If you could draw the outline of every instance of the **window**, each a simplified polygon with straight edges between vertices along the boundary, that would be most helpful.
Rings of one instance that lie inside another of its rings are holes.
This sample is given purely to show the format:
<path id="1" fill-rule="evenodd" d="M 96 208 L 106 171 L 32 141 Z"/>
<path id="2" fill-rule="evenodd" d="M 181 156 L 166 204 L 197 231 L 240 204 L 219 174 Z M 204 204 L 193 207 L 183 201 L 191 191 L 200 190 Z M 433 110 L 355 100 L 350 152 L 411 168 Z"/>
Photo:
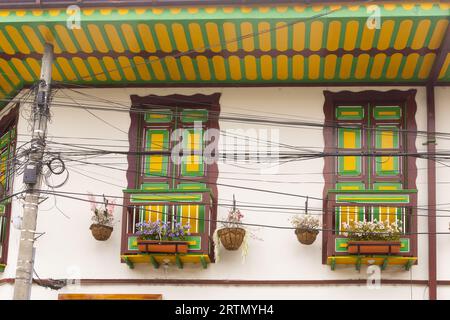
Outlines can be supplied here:
<path id="1" fill-rule="evenodd" d="M 6 199 L 0 203 L 0 271 L 2 271 L 7 262 L 9 232 L 9 228 L 11 216 L 11 200 L 6 198 L 12 194 L 13 176 L 14 171 L 12 161 L 14 156 L 16 141 L 16 127 L 18 116 L 18 108 L 15 108 L 0 120 L 0 199 Z"/>
<path id="2" fill-rule="evenodd" d="M 127 222 L 122 247 L 122 253 L 136 252 L 136 248 L 133 244 L 136 223 L 147 221 L 165 221 L 170 223 L 179 222 L 190 225 L 190 252 L 211 254 L 210 237 L 215 229 L 217 190 L 215 183 L 217 178 L 217 163 L 209 161 L 211 156 L 206 153 L 206 148 L 219 142 L 210 136 L 211 129 L 218 129 L 219 94 L 205 95 L 183 96 L 179 95 L 165 96 L 131 97 L 133 105 L 131 112 L 130 143 L 130 150 L 140 152 L 144 155 L 131 155 L 127 158 L 129 163 L 128 176 L 128 187 L 126 197 L 133 208 L 126 209 L 125 215 Z"/>
<path id="3" fill-rule="evenodd" d="M 399 91 L 380 92 L 368 91 L 359 93 L 347 92 L 332 93 L 325 92 L 326 101 L 324 106 L 325 118 L 324 136 L 325 140 L 325 152 L 338 154 L 334 157 L 327 157 L 325 161 L 324 216 L 324 225 L 333 231 L 324 232 L 324 246 L 328 246 L 328 256 L 346 252 L 341 235 L 343 223 L 354 221 L 379 221 L 400 222 L 404 236 L 402 249 L 405 255 L 416 254 L 416 238 L 414 234 L 416 227 L 415 207 L 416 203 L 416 188 L 415 181 L 417 173 L 414 156 L 407 155 L 415 152 L 415 119 L 416 105 L 414 101 L 415 90 L 405 92 Z"/>

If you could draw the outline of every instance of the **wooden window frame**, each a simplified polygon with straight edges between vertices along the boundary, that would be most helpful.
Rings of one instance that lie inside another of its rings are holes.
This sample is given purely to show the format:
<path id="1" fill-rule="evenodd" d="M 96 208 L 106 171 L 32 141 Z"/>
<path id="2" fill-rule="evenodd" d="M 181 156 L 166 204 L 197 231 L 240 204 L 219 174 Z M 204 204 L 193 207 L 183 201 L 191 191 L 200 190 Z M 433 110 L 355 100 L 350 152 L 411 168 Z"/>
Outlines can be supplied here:
<path id="1" fill-rule="evenodd" d="M 16 144 L 17 140 L 17 126 L 19 115 L 19 106 L 17 105 L 4 116 L 0 120 L 0 137 L 15 128 L 16 133 L 13 139 L 10 139 L 8 148 L 12 148 L 9 155 L 10 157 L 15 155 Z M 5 211 L 6 223 L 4 227 L 4 238 L 0 260 L 0 265 L 7 265 L 8 255 L 9 239 L 11 219 L 11 202 L 5 205 Z M 3 197 L 6 197 L 12 194 L 14 178 L 10 171 L 11 169 L 10 165 L 8 165 L 6 174 L 9 175 L 9 180 Z"/>
<path id="2" fill-rule="evenodd" d="M 147 183 L 149 179 L 144 179 L 144 174 L 141 170 L 144 157 L 134 154 L 143 150 L 144 142 L 145 127 L 149 127 L 145 123 L 145 110 L 149 111 L 153 110 L 181 108 L 182 109 L 202 110 L 206 109 L 210 115 L 205 123 L 203 123 L 203 127 L 207 129 L 215 129 L 219 130 L 219 122 L 220 106 L 219 101 L 221 93 L 215 93 L 210 95 L 198 94 L 188 96 L 176 94 L 164 96 L 152 95 L 144 96 L 130 95 L 132 106 L 130 112 L 131 121 L 128 136 L 130 147 L 130 152 L 127 157 L 128 162 L 127 179 L 127 189 L 139 189 L 143 183 Z M 212 204 L 209 208 L 209 237 L 211 238 L 217 226 L 216 222 L 217 216 L 217 190 L 218 166 L 216 162 L 210 164 L 204 163 L 204 176 L 195 176 L 183 177 L 185 183 L 194 183 L 197 181 L 205 184 L 208 188 L 212 200 Z M 127 252 L 127 216 L 126 208 L 124 208 L 122 224 L 122 229 L 121 252 L 123 254 Z M 168 178 L 151 178 L 151 182 L 159 183 L 169 182 L 169 189 L 174 187 Z M 214 260 L 213 247 L 210 241 L 208 241 L 210 248 L 204 248 L 202 244 L 202 252 L 208 252 L 211 260 Z M 180 168 L 177 172 L 175 177 L 180 177 Z"/>
<path id="3" fill-rule="evenodd" d="M 337 134 L 335 118 L 335 110 L 338 105 L 362 105 L 368 103 L 383 105 L 387 102 L 404 105 L 406 130 L 408 131 L 405 148 L 404 150 L 409 153 L 417 153 L 416 147 L 417 125 L 415 119 L 417 108 L 415 98 L 417 90 L 412 89 L 405 91 L 396 90 L 384 91 L 369 90 L 360 92 L 346 91 L 334 92 L 328 91 L 324 91 L 325 102 L 323 108 L 325 117 L 323 134 L 324 140 L 324 152 L 328 154 L 336 153 L 337 143 Z M 328 199 L 329 191 L 335 188 L 337 180 L 336 156 L 325 157 L 323 170 L 324 174 L 323 205 L 323 209 L 328 210 Z M 416 157 L 407 156 L 404 160 L 404 167 L 406 176 L 403 180 L 403 185 L 404 189 L 417 190 L 416 182 L 417 174 Z M 417 205 L 417 198 L 414 194 L 411 201 L 411 205 L 413 209 L 410 230 L 411 234 L 411 239 L 410 256 L 417 256 L 417 213 L 415 209 Z M 336 253 L 330 249 L 335 244 L 331 245 L 328 240 L 332 238 L 332 232 L 322 232 L 322 263 L 327 264 L 327 257 Z M 336 227 L 330 223 L 325 210 L 323 217 L 323 228 L 326 230 L 331 230 Z"/>

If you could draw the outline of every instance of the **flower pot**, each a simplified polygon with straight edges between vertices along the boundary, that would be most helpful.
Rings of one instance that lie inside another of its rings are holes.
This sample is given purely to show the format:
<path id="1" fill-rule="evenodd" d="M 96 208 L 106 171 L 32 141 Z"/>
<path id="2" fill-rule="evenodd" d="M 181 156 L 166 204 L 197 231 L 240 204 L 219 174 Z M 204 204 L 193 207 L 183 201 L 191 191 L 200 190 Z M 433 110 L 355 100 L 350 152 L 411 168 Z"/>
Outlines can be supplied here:
<path id="1" fill-rule="evenodd" d="M 351 254 L 397 254 L 400 252 L 401 242 L 399 241 L 348 241 L 348 253 Z"/>
<path id="2" fill-rule="evenodd" d="M 317 236 L 319 232 L 318 230 L 306 229 L 297 228 L 295 231 L 295 233 L 299 242 L 306 245 L 310 245 L 315 241 Z"/>
<path id="3" fill-rule="evenodd" d="M 246 233 L 245 229 L 235 227 L 237 228 L 226 228 L 220 229 L 217 231 L 220 241 L 225 248 L 225 249 L 234 251 L 235 250 L 239 249 L 239 248 L 242 244 Z"/>
<path id="4" fill-rule="evenodd" d="M 109 226 L 107 226 L 100 224 L 92 224 L 90 227 L 91 232 L 95 239 L 99 241 L 105 241 L 109 239 L 113 230 L 113 228 Z"/>
<path id="5" fill-rule="evenodd" d="M 188 253 L 188 243 L 185 241 L 158 240 L 138 240 L 138 248 L 140 252 L 149 253 Z"/>

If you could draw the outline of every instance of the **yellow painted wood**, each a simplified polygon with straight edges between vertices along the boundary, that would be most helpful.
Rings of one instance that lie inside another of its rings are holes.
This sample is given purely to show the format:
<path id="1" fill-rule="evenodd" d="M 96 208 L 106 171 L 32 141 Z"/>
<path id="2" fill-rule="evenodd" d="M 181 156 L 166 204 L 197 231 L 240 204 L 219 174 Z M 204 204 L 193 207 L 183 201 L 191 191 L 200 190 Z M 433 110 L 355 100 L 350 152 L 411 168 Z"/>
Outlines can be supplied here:
<path id="1" fill-rule="evenodd" d="M 322 47 L 323 27 L 323 23 L 320 21 L 314 21 L 311 23 L 310 40 L 310 49 L 313 51 L 317 51 L 321 49 Z"/>
<path id="2" fill-rule="evenodd" d="M 344 41 L 344 49 L 350 51 L 350 50 L 354 50 L 356 45 L 356 41 L 359 29 L 359 22 L 355 20 L 354 20 L 346 22 L 346 27 Z"/>
<path id="3" fill-rule="evenodd" d="M 8 93 L 13 91 L 13 87 L 9 84 L 1 73 L 0 74 L 0 88 L 1 88 L 6 92 Z"/>
<path id="4" fill-rule="evenodd" d="M 442 42 L 442 40 L 445 34 L 445 29 L 446 31 L 449 21 L 446 19 L 441 19 L 443 20 L 439 20 L 436 24 L 436 26 L 432 34 L 428 47 L 431 49 L 436 49 L 440 47 Z"/>
<path id="5" fill-rule="evenodd" d="M 413 77 L 414 76 L 414 72 L 416 68 L 419 57 L 420 57 L 419 54 L 415 53 L 408 55 L 401 75 L 403 79 L 409 79 Z"/>
<path id="6" fill-rule="evenodd" d="M 201 263 L 201 258 L 205 259 L 206 262 L 209 263 L 211 262 L 208 255 L 200 254 L 191 254 L 181 255 L 180 253 L 179 257 L 182 263 Z M 150 263 L 149 255 L 136 254 L 138 255 L 122 255 L 121 258 L 127 258 L 133 263 Z M 176 260 L 175 254 L 169 255 L 171 254 L 153 254 L 153 256 L 158 263 L 164 263 L 166 259 L 171 263 L 175 263 L 175 258 Z"/>
<path id="7" fill-rule="evenodd" d="M 360 46 L 362 50 L 368 50 L 372 48 L 373 46 L 374 37 L 376 32 L 376 29 L 374 28 L 372 29 L 368 28 L 366 24 L 364 24 L 362 36 L 361 40 L 361 44 Z"/>
<path id="8" fill-rule="evenodd" d="M 105 27 L 105 33 L 107 36 L 111 44 L 112 48 L 115 52 L 122 53 L 125 51 L 123 44 L 114 25 L 110 24 L 105 24 L 104 29 Z"/>
<path id="9" fill-rule="evenodd" d="M 321 59 L 319 55 L 311 55 L 308 59 L 309 65 L 308 74 L 309 72 L 309 77 L 311 80 L 315 80 L 319 78 L 320 74 L 320 67 Z"/>
<path id="10" fill-rule="evenodd" d="M 244 50 L 244 51 L 248 52 L 253 51 L 255 47 L 254 42 L 254 32 L 251 23 L 247 22 L 243 22 L 242 24 L 241 22 L 241 28 L 242 46 Z"/>
<path id="11" fill-rule="evenodd" d="M 128 81 L 135 81 L 136 79 L 136 75 L 132 66 L 129 59 L 128 58 L 124 56 L 121 56 L 117 59 L 123 73 L 124 73 L 125 77 Z"/>
<path id="12" fill-rule="evenodd" d="M 392 79 L 396 78 L 400 69 L 400 66 L 403 59 L 403 55 L 400 53 L 396 53 L 392 55 L 387 69 L 386 76 L 387 78 Z"/>
<path id="13" fill-rule="evenodd" d="M 178 23 L 173 23 L 171 26 L 173 35 L 177 50 L 181 52 L 184 52 L 189 50 L 189 46 L 188 45 L 184 28 L 182 24 Z"/>
<path id="14" fill-rule="evenodd" d="M 337 21 L 331 21 L 328 26 L 327 47 L 328 50 L 334 51 L 338 49 L 339 48 L 339 44 L 341 29 L 341 22 Z"/>
<path id="15" fill-rule="evenodd" d="M 218 55 L 219 56 L 214 56 L 212 59 L 213 66 L 215 77 L 218 80 L 226 80 L 227 75 L 226 72 L 225 65 L 225 61 L 223 57 Z"/>
<path id="16" fill-rule="evenodd" d="M 5 59 L 1 59 L 0 57 L 0 74 L 2 74 L 8 78 L 13 84 L 14 85 L 19 85 L 20 81 L 20 80 L 16 74 L 9 65 Z"/>
<path id="17" fill-rule="evenodd" d="M 400 256 L 384 257 L 364 257 L 358 256 L 336 256 L 327 258 L 327 264 L 330 265 L 333 259 L 336 264 L 349 265 L 355 265 L 359 258 L 362 265 L 381 265 L 384 263 L 384 259 L 388 259 L 388 265 L 406 265 L 409 261 L 413 261 L 413 262 L 417 261 L 417 257 L 404 257 Z"/>
<path id="18" fill-rule="evenodd" d="M 341 59 L 340 74 L 339 72 L 340 79 L 349 79 L 351 75 L 353 59 L 353 55 L 351 54 L 344 54 Z"/>
<path id="19" fill-rule="evenodd" d="M 238 49 L 238 44 L 235 26 L 235 24 L 230 22 L 225 22 L 223 25 L 223 32 L 226 44 L 226 49 L 231 52 L 236 52 Z"/>
<path id="20" fill-rule="evenodd" d="M 87 63 L 88 63 L 90 67 L 93 71 L 95 75 L 95 78 L 100 81 L 106 81 L 107 79 L 106 75 L 104 73 L 103 69 L 100 64 L 98 59 L 95 57 L 88 57 L 87 59 Z"/>
<path id="21" fill-rule="evenodd" d="M 281 56 L 277 56 L 276 61 L 277 80 L 284 80 L 288 79 L 288 60 L 287 56 L 283 55 L 279 55 Z"/>
<path id="22" fill-rule="evenodd" d="M 172 47 L 167 29 L 165 25 L 161 23 L 157 23 L 154 27 L 155 33 L 158 40 L 159 45 L 160 49 L 164 52 L 170 52 L 172 51 Z"/>
<path id="23" fill-rule="evenodd" d="M 144 48 L 147 52 L 152 53 L 156 52 L 156 47 L 152 34 L 148 25 L 144 24 L 138 24 L 137 28 L 138 30 L 139 35 L 142 41 Z"/>
<path id="24" fill-rule="evenodd" d="M 284 51 L 288 50 L 289 45 L 288 42 L 288 34 L 289 28 L 288 28 L 286 23 L 282 22 L 280 22 L 276 24 L 276 29 L 275 33 L 276 37 L 276 47 L 278 51 Z"/>
<path id="25" fill-rule="evenodd" d="M 175 57 L 171 56 L 168 56 L 164 58 L 164 61 L 166 65 L 168 71 L 169 77 L 173 80 L 177 81 L 181 80 L 181 76 L 180 71 L 177 64 L 177 60 Z"/>
<path id="26" fill-rule="evenodd" d="M 250 80 L 255 80 L 257 79 L 256 60 L 254 56 L 245 56 L 244 60 L 245 70 L 245 74 L 247 79 Z"/>
<path id="27" fill-rule="evenodd" d="M 269 55 L 263 55 L 260 59 L 261 72 L 261 76 L 263 80 L 271 80 L 273 75 L 272 70 L 273 70 L 272 61 L 272 57 Z"/>
<path id="28" fill-rule="evenodd" d="M 218 27 L 216 23 L 211 23 L 209 22 L 205 24 L 205 27 L 209 44 L 209 49 L 214 52 L 219 52 L 222 50 L 222 46 L 220 41 L 220 37 Z"/>
<path id="29" fill-rule="evenodd" d="M 60 68 L 64 74 L 65 77 L 70 80 L 76 80 L 77 78 L 77 77 L 69 64 L 66 58 L 61 57 L 57 57 L 55 61 L 59 64 Z"/>
<path id="30" fill-rule="evenodd" d="M 399 26 L 398 30 L 394 43 L 394 48 L 398 50 L 401 50 L 405 48 L 409 39 L 413 25 L 413 21 L 408 19 L 401 22 Z"/>
<path id="31" fill-rule="evenodd" d="M 125 39 L 126 43 L 128 47 L 131 52 L 137 53 L 141 51 L 141 48 L 137 39 L 135 35 L 136 33 L 132 26 L 128 24 L 122 24 L 121 27 L 122 33 Z"/>
<path id="32" fill-rule="evenodd" d="M 298 51 L 300 51 L 304 50 L 305 46 L 305 23 L 303 22 L 298 22 L 293 25 L 293 50 Z"/>
<path id="33" fill-rule="evenodd" d="M 44 52 L 44 48 L 42 43 L 41 41 L 36 34 L 33 28 L 28 25 L 23 25 L 21 28 L 23 32 L 23 33 L 28 40 L 28 43 L 33 47 L 34 51 L 41 54 Z"/>
<path id="34" fill-rule="evenodd" d="M 77 70 L 82 79 L 86 81 L 92 81 L 92 77 L 90 75 L 84 63 L 83 59 L 82 59 L 78 57 L 74 57 L 72 60 L 72 62 Z"/>
<path id="35" fill-rule="evenodd" d="M 205 50 L 205 45 L 204 40 L 202 35 L 202 31 L 198 23 L 189 23 L 188 27 L 190 33 L 192 44 L 194 48 L 197 52 L 204 52 Z"/>
<path id="36" fill-rule="evenodd" d="M 211 80 L 211 72 L 209 67 L 208 60 L 205 56 L 200 56 L 196 58 L 201 80 Z"/>
<path id="37" fill-rule="evenodd" d="M 30 50 L 25 41 L 15 27 L 8 25 L 7 24 L 4 29 L 16 46 L 16 47 L 21 53 L 28 54 L 30 53 Z"/>
<path id="38" fill-rule="evenodd" d="M 380 53 L 375 56 L 370 75 L 371 80 L 372 79 L 379 79 L 382 75 L 383 70 L 386 59 L 386 54 L 384 54 Z"/>
<path id="39" fill-rule="evenodd" d="M 336 66 L 337 60 L 337 56 L 335 55 L 327 55 L 325 58 L 324 75 L 325 79 L 333 79 L 335 76 Z"/>
<path id="40" fill-rule="evenodd" d="M 102 59 L 105 66 L 108 71 L 110 76 L 113 81 L 119 81 L 123 79 L 118 71 L 118 68 L 115 63 L 113 58 L 109 57 L 105 57 Z"/>
<path id="41" fill-rule="evenodd" d="M 429 75 L 434 64 L 435 58 L 436 58 L 436 54 L 432 53 L 429 53 L 424 56 L 422 64 L 419 70 L 418 77 L 421 79 L 427 79 Z"/>
<path id="42" fill-rule="evenodd" d="M 387 20 L 383 22 L 382 21 L 381 32 L 378 41 L 377 49 L 382 50 L 386 50 L 390 45 L 390 41 L 393 34 L 393 31 L 395 26 L 395 22 L 392 20 Z"/>
<path id="43" fill-rule="evenodd" d="M 304 57 L 300 55 L 295 55 L 293 58 L 293 64 L 292 62 L 293 68 L 293 78 L 296 80 L 300 80 L 304 78 Z"/>
<path id="44" fill-rule="evenodd" d="M 157 80 L 165 80 L 166 78 L 165 73 L 162 67 L 160 59 L 156 56 L 150 56 L 149 59 L 148 64 L 151 68 Z"/>
<path id="45" fill-rule="evenodd" d="M 424 46 L 424 42 L 426 38 L 430 28 L 431 22 L 429 19 L 425 19 L 421 21 L 420 21 L 417 27 L 411 46 L 412 49 L 419 49 L 423 47 Z"/>
<path id="46" fill-rule="evenodd" d="M 79 28 L 81 29 L 73 29 L 72 31 L 73 35 L 78 43 L 79 46 L 83 52 L 88 53 L 92 53 L 93 51 L 93 49 L 89 42 L 89 41 L 85 33 L 83 28 Z"/>
<path id="47" fill-rule="evenodd" d="M 232 80 L 241 80 L 242 78 L 242 73 L 241 69 L 240 58 L 236 56 L 231 56 L 228 58 L 228 62 L 230 69 L 230 76 Z"/>
<path id="48" fill-rule="evenodd" d="M 185 77 L 188 80 L 196 80 L 196 75 L 191 58 L 187 56 L 183 56 L 179 58 Z"/>
<path id="49" fill-rule="evenodd" d="M 88 23 L 87 28 L 90 34 L 91 39 L 92 39 L 97 51 L 102 52 L 100 53 L 105 53 L 109 51 L 108 46 L 106 45 L 104 37 L 102 35 L 98 26 L 94 24 L 89 24 Z"/>
<path id="50" fill-rule="evenodd" d="M 267 22 L 261 22 L 258 24 L 259 42 L 259 46 L 261 50 L 266 52 L 270 50 L 271 50 L 271 30 L 270 32 L 271 27 L 269 23 Z"/>
<path id="51" fill-rule="evenodd" d="M 367 54 L 361 54 L 358 58 L 355 71 L 355 77 L 358 79 L 362 79 L 366 77 L 370 59 L 370 56 Z"/>
<path id="52" fill-rule="evenodd" d="M 11 55 L 15 53 L 15 51 L 9 42 L 6 38 L 3 32 L 0 29 L 0 49 L 6 53 Z"/>
<path id="53" fill-rule="evenodd" d="M 31 82 L 35 80 L 33 76 L 32 76 L 24 65 L 22 61 L 16 58 L 12 58 L 10 61 L 17 70 L 23 79 L 28 82 Z"/>
<path id="54" fill-rule="evenodd" d="M 450 53 L 448 53 L 445 60 L 441 70 L 439 74 L 438 78 L 441 79 L 445 76 L 450 64 Z"/>
<path id="55" fill-rule="evenodd" d="M 40 73 L 41 69 L 40 65 L 36 59 L 32 58 L 27 58 L 25 60 L 32 71 L 33 73 L 34 78 L 36 79 L 40 77 Z"/>

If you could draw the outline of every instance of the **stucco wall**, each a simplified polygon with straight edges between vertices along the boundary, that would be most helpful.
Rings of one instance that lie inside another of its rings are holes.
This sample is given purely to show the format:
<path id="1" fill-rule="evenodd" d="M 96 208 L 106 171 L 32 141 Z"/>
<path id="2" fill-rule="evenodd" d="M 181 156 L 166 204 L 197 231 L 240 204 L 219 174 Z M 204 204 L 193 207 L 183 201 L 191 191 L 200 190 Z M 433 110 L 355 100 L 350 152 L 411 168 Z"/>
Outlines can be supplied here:
<path id="1" fill-rule="evenodd" d="M 120 262 L 120 224 L 117 224 L 110 240 L 103 242 L 94 241 L 89 230 L 91 214 L 88 203 L 57 197 L 51 197 L 40 206 L 38 232 L 46 232 L 37 242 L 35 270 L 41 278 L 112 278 L 255 279 L 367 279 L 365 267 L 359 272 L 352 267 L 344 268 L 339 266 L 335 272 L 321 262 L 321 236 L 312 246 L 300 246 L 292 231 L 262 228 L 254 230 L 254 234 L 263 240 L 250 239 L 248 256 L 243 264 L 240 252 L 222 252 L 220 263 L 212 264 L 205 271 L 198 266 L 187 265 L 181 270 L 173 266 L 156 270 L 149 265 L 137 265 L 133 271 Z M 58 293 L 83 292 L 114 293 L 161 293 L 165 299 L 244 299 L 259 298 L 310 299 L 376 299 L 383 298 L 406 299 L 426 299 L 428 295 L 425 286 L 383 286 L 375 291 L 363 286 L 288 286 L 197 286 L 101 285 L 103 286 L 66 287 L 58 292 L 33 286 L 32 299 L 55 299 Z M 239 113 L 242 118 L 246 114 L 323 122 L 323 90 L 339 91 L 344 90 L 360 91 L 374 88 L 206 88 L 178 89 L 123 88 L 119 89 L 79 89 L 84 93 L 130 106 L 129 94 L 185 94 L 221 92 L 221 114 Z M 237 164 L 248 169 L 239 168 L 234 164 L 219 163 L 219 183 L 254 187 L 316 197 L 322 197 L 323 181 L 323 159 L 285 163 L 279 166 L 278 174 L 262 175 L 253 165 Z M 112 128 L 81 109 L 54 105 L 52 109 L 53 117 L 48 132 L 53 141 L 68 143 L 117 144 L 116 149 L 127 150 L 127 136 L 130 120 L 128 112 L 112 112 L 92 111 L 119 129 Z M 59 190 L 83 193 L 87 191 L 122 196 L 122 187 L 126 186 L 125 171 L 107 169 L 96 166 L 76 166 L 66 163 L 71 171 L 69 182 Z M 251 202 L 287 206 L 304 206 L 304 199 L 273 194 L 219 187 L 219 203 L 230 202 L 234 193 L 238 202 Z M 324 147 L 321 128 L 281 127 L 279 133 L 281 143 L 320 150 Z M 426 280 L 428 275 L 427 256 L 427 234 L 419 234 L 419 264 L 408 271 L 392 266 L 381 273 L 383 279 Z M 289 226 L 289 215 L 283 212 L 252 211 L 242 208 L 247 223 Z M 450 131 L 447 102 L 450 98 L 450 89 L 436 88 L 437 131 Z M 445 247 L 450 240 L 448 235 L 438 235 L 438 279 L 449 279 L 450 252 Z M 1 278 L 14 278 L 20 232 L 11 226 L 8 265 Z M 418 205 L 427 207 L 426 172 L 426 160 L 418 160 Z M 424 88 L 418 88 L 416 99 L 418 107 L 416 119 L 419 130 L 426 130 L 426 97 Z M 268 126 L 220 121 L 220 129 L 274 129 Z M 28 140 L 28 122 L 22 117 L 19 122 L 19 145 Z M 448 184 L 438 184 L 437 203 L 449 203 L 447 195 Z M 450 182 L 450 169 L 438 163 L 438 182 Z M 12 298 L 12 285 L 0 285 L 0 298 L 7 299 Z M 437 231 L 448 232 L 449 217 L 439 217 Z M 419 233 L 427 231 L 427 218 L 419 215 Z M 55 136 L 111 139 L 124 140 L 115 142 L 107 140 L 62 139 Z M 438 298 L 450 298 L 450 288 L 439 287 Z M 416 143 L 418 151 L 426 151 L 425 137 L 419 136 Z M 438 139 L 437 149 L 450 149 L 450 140 Z M 124 163 L 119 167 L 126 169 L 126 157 L 116 156 L 108 161 Z M 59 102 L 67 95 L 74 95 L 70 90 L 61 90 L 56 94 Z M 19 201 L 14 201 L 13 216 L 22 210 Z M 310 200 L 310 208 L 321 208 L 321 202 Z M 16 178 L 15 191 L 22 188 L 21 178 Z M 121 208 L 116 208 L 115 215 L 117 220 L 121 220 Z M 219 218 L 226 214 L 226 208 L 219 206 Z M 106 181 L 97 181 L 80 174 L 81 173 Z M 270 182 L 237 180 L 237 179 L 266 180 Z M 100 101 L 83 101 L 90 104 L 100 104 Z M 426 216 L 426 209 L 418 212 Z M 392 88 L 375 88 L 384 91 Z M 438 215 L 450 215 L 439 211 Z M 78 102 L 82 96 L 75 95 Z M 67 218 L 55 208 L 62 210 Z M 450 208 L 450 204 L 442 208 Z"/>

